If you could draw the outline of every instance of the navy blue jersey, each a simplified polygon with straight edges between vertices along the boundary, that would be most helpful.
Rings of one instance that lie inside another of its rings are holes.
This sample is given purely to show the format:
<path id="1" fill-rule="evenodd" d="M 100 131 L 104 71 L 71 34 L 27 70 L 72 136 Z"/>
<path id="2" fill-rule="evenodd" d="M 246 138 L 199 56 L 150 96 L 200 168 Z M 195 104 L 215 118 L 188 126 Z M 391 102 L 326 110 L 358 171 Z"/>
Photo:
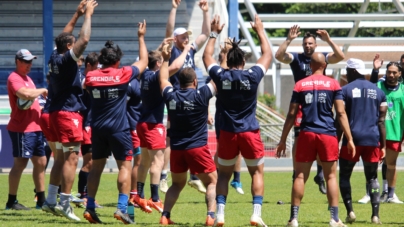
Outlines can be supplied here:
<path id="1" fill-rule="evenodd" d="M 181 89 L 177 90 L 170 86 L 166 87 L 163 91 L 163 97 L 167 107 L 169 118 L 170 116 L 170 145 L 172 150 L 183 150 L 205 146 L 207 143 L 208 136 L 207 125 L 209 100 L 214 94 L 214 89 L 212 85 L 208 84 L 197 90 L 195 89 Z"/>
<path id="2" fill-rule="evenodd" d="M 129 123 L 130 128 L 131 130 L 135 130 L 141 115 L 141 109 L 142 105 L 141 100 L 141 95 L 140 84 L 138 80 L 134 78 L 129 84 L 129 86 L 127 92 L 128 96 L 127 109 L 127 115 Z"/>
<path id="3" fill-rule="evenodd" d="M 356 80 L 342 87 L 342 92 L 348 119 L 355 146 L 378 146 L 380 135 L 378 126 L 379 112 L 379 106 L 387 106 L 387 102 L 386 97 L 383 91 L 379 89 L 376 85 L 364 79 L 356 79 Z M 347 141 L 344 135 L 343 145 L 347 145 Z"/>
<path id="4" fill-rule="evenodd" d="M 218 95 L 216 96 L 217 100 L 217 105 L 220 105 L 221 115 L 221 121 L 219 124 L 221 130 L 238 133 L 239 132 L 253 131 L 259 128 L 259 124 L 255 117 L 256 113 L 257 97 L 257 92 L 258 86 L 265 73 L 265 68 L 261 65 L 256 65 L 247 70 L 226 70 L 217 65 L 216 63 L 208 67 L 209 76 L 210 76 L 216 85 Z"/>
<path id="5" fill-rule="evenodd" d="M 291 102 L 301 104 L 303 115 L 300 128 L 305 131 L 336 136 L 336 129 L 334 123 L 333 113 L 332 108 L 335 100 L 343 100 L 340 84 L 335 80 L 323 75 L 312 75 L 297 82 L 294 88 Z"/>
<path id="6" fill-rule="evenodd" d="M 127 115 L 127 104 L 126 106 L 128 85 L 135 77 L 139 75 L 139 69 L 134 66 L 127 66 L 119 69 L 113 68 L 108 68 L 91 71 L 86 75 L 86 82 L 85 80 L 86 89 L 89 91 L 92 103 L 91 120 L 91 126 L 93 130 L 102 130 L 106 133 L 113 133 L 123 131 L 129 129 L 129 125 Z"/>
<path id="7" fill-rule="evenodd" d="M 141 116 L 138 122 L 159 123 L 163 123 L 164 113 L 164 101 L 160 89 L 159 75 L 159 71 L 155 72 L 147 69 L 141 76 L 140 80 L 141 88 L 141 97 L 142 103 Z"/>
<path id="8" fill-rule="evenodd" d="M 46 98 L 46 102 L 42 110 L 42 113 L 49 113 L 49 108 L 51 103 L 52 95 L 53 97 L 51 86 L 52 85 L 48 84 L 48 96 Z"/>
<path id="9" fill-rule="evenodd" d="M 298 53 L 292 52 L 294 53 L 290 53 L 293 55 L 293 59 L 291 63 L 290 64 L 291 69 L 294 77 L 295 83 L 302 79 L 312 75 L 312 71 L 310 65 L 311 59 L 312 58 L 307 56 L 303 53 Z M 324 56 L 327 57 L 327 53 L 323 52 Z"/>
<path id="10" fill-rule="evenodd" d="M 82 99 L 84 106 L 85 104 L 86 110 L 79 112 L 82 114 L 83 118 L 83 127 L 90 126 L 91 124 L 91 98 L 89 93 L 87 92 L 89 91 L 84 90 L 83 92 Z M 80 72 L 81 78 L 81 83 L 83 84 L 85 81 L 85 75 L 81 73 Z"/>
<path id="11" fill-rule="evenodd" d="M 73 112 L 85 110 L 85 107 L 81 99 L 83 92 L 79 71 L 77 63 L 78 58 L 74 56 L 73 49 L 63 54 L 58 54 L 56 49 L 53 51 L 50 59 L 48 63 L 50 71 L 50 82 L 53 94 L 53 99 L 51 103 L 49 108 L 49 112 L 58 111 L 60 110 Z"/>
<path id="12" fill-rule="evenodd" d="M 194 56 L 197 50 L 197 46 L 194 42 L 193 45 L 195 49 L 193 49 L 191 48 L 186 57 L 183 65 L 182 68 L 193 68 L 195 71 L 195 63 Z M 171 56 L 169 61 L 169 65 L 171 65 L 174 61 L 177 58 L 182 54 L 182 50 L 179 49 L 175 46 L 174 45 L 171 52 Z M 181 68 L 178 72 L 170 77 L 169 80 L 175 89 L 180 89 L 180 84 L 178 79 L 178 75 L 181 70 Z"/>

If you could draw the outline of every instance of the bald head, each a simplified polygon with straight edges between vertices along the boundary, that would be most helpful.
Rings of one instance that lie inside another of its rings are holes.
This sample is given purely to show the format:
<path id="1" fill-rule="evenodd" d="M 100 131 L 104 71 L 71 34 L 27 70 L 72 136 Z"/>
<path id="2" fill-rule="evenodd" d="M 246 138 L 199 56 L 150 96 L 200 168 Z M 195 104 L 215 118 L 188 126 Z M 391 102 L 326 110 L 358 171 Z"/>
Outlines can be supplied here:
<path id="1" fill-rule="evenodd" d="M 322 75 L 326 66 L 326 61 L 325 57 L 323 53 L 316 52 L 312 54 L 311 59 L 310 67 L 311 67 L 313 74 L 320 74 Z"/>

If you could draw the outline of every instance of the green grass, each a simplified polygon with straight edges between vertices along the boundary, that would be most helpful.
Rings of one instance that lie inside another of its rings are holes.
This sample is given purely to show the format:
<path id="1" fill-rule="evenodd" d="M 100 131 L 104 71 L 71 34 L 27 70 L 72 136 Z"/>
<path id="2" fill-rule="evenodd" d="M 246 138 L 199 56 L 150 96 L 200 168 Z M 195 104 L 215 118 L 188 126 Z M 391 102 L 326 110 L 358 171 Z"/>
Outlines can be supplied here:
<path id="1" fill-rule="evenodd" d="M 265 176 L 265 193 L 262 214 L 263 220 L 270 226 L 285 226 L 289 217 L 290 207 L 291 173 L 279 172 L 267 172 Z M 306 186 L 306 193 L 299 211 L 299 226 L 328 226 L 329 214 L 326 196 L 319 193 L 317 185 L 313 181 L 313 172 Z M 188 186 L 186 186 L 172 212 L 172 220 L 176 222 L 181 226 L 204 226 L 206 208 L 204 201 L 204 196 Z M 0 226 L 90 226 L 83 218 L 81 223 L 75 223 L 64 218 L 50 215 L 39 210 L 20 212 L 0 209 Z M 250 216 L 252 212 L 251 195 L 249 191 L 250 181 L 248 174 L 243 172 L 242 176 L 243 188 L 246 194 L 240 195 L 230 188 L 225 211 L 226 226 L 248 226 Z M 116 180 L 117 174 L 103 174 L 97 199 L 104 208 L 97 210 L 102 221 L 111 226 L 122 226 L 123 224 L 113 218 L 117 199 Z M 354 172 L 352 178 L 354 209 L 357 216 L 357 222 L 349 226 L 370 226 L 371 204 L 362 205 L 355 202 L 364 196 L 365 187 L 364 173 L 360 172 Z M 382 204 L 380 208 L 380 216 L 384 226 L 404 226 L 404 205 L 394 204 Z M 21 181 L 18 198 L 21 203 L 32 208 L 35 206 L 32 179 L 29 174 L 24 174 Z M 160 215 L 155 211 L 151 214 L 142 213 L 139 209 L 135 209 L 136 222 L 138 226 L 158 226 Z M 0 180 L 2 184 L 0 191 L 0 205 L 4 208 L 7 197 L 7 175 L 1 173 Z M 404 185 L 403 172 L 398 172 L 398 179 L 396 191 L 399 198 L 404 199 Z M 340 218 L 344 221 L 346 214 L 345 208 L 340 198 Z M 81 218 L 84 210 L 77 208 L 74 212 Z M 282 200 L 285 204 L 280 206 L 276 204 L 278 200 Z M 150 196 L 149 187 L 146 187 L 146 197 Z M 160 195 L 164 200 L 164 194 Z M 78 188 L 75 184 L 74 189 Z M 47 175 L 47 183 L 49 175 Z"/>

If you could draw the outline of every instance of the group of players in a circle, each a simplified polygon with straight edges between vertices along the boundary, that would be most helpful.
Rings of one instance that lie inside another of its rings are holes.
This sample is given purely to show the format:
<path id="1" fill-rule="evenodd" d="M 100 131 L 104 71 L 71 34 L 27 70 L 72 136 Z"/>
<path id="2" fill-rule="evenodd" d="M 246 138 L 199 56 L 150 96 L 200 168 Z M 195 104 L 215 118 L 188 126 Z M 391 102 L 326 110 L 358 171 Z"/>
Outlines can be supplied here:
<path id="1" fill-rule="evenodd" d="M 58 216 L 64 216 L 71 220 L 80 221 L 69 203 L 80 151 L 83 155 L 84 165 L 78 177 L 86 180 L 79 181 L 79 191 L 86 201 L 83 217 L 91 223 L 102 223 L 94 209 L 99 206 L 95 200 L 101 176 L 108 157 L 113 154 L 119 170 L 118 185 L 119 197 L 114 217 L 127 225 L 135 222 L 127 213 L 128 201 L 149 214 L 154 209 L 161 213 L 160 225 L 176 224 L 171 220 L 171 211 L 187 181 L 187 170 L 192 174 L 189 184 L 206 194 L 207 211 L 205 225 L 210 226 L 224 226 L 224 213 L 230 178 L 234 172 L 235 178 L 231 184 L 239 193 L 243 194 L 240 181 L 240 156 L 243 156 L 252 180 L 251 185 L 253 208 L 249 223 L 254 226 L 266 226 L 261 217 L 264 188 L 263 178 L 264 156 L 263 144 L 260 138 L 259 125 L 255 117 L 258 85 L 272 62 L 272 53 L 261 21 L 257 15 L 251 25 L 260 41 L 262 55 L 251 69 L 244 70 L 245 55 L 235 40 L 227 39 L 220 52 L 218 65 L 213 57 L 216 39 L 224 26 L 217 15 L 210 21 L 208 1 L 200 0 L 199 5 L 203 12 L 202 32 L 191 45 L 188 37 L 193 33 L 184 28 L 174 29 L 176 13 L 180 0 L 173 0 L 166 28 L 166 38 L 156 50 L 148 52 L 145 43 L 146 21 L 141 22 L 138 29 L 139 59 L 130 66 L 119 67 L 123 51 L 111 41 L 107 41 L 99 54 L 90 52 L 85 59 L 80 60 L 90 39 L 91 29 L 91 17 L 98 4 L 95 0 L 83 0 L 61 34 L 55 38 L 56 47 L 49 61 L 49 89 L 36 89 L 31 79 L 27 75 L 35 57 L 27 49 L 20 50 L 16 56 L 17 70 L 9 76 L 8 86 L 12 113 L 8 128 L 13 144 L 14 165 L 9 175 L 9 198 L 5 208 L 18 210 L 26 208 L 16 200 L 19 180 L 29 158 L 34 162 L 34 176 L 38 208 Z M 341 61 L 345 56 L 322 29 L 316 32 L 333 48 L 333 53 L 314 53 L 316 45 L 315 36 L 308 34 L 303 39 L 304 54 L 286 53 L 287 45 L 300 34 L 298 26 L 294 26 L 276 54 L 278 60 L 291 65 L 296 84 L 289 113 L 278 149 L 278 157 L 282 156 L 286 135 L 295 122 L 295 136 L 301 135 L 299 141 L 313 141 L 310 147 L 296 142 L 294 158 L 294 182 L 289 226 L 298 226 L 297 215 L 311 164 L 316 158 L 323 163 L 324 175 L 320 165 L 315 180 L 321 192 L 328 194 L 331 216 L 330 226 L 344 226 L 338 216 L 338 188 L 335 177 L 338 146 L 331 109 L 334 102 L 348 146 L 341 150 L 340 173 L 340 187 L 348 213 L 347 222 L 356 220 L 351 203 L 349 178 L 360 153 L 357 145 L 365 146 L 362 157 L 370 145 L 357 143 L 356 132 L 348 122 L 355 115 L 348 111 L 346 98 L 351 97 L 342 90 L 336 82 L 323 76 L 326 65 Z M 371 94 L 367 94 L 368 100 L 375 108 L 365 124 L 375 130 L 372 139 L 365 139 L 367 143 L 371 143 L 375 154 L 365 161 L 365 172 L 373 208 L 372 221 L 380 223 L 378 212 L 379 195 L 376 191 L 378 152 L 376 141 L 386 151 L 387 173 L 389 183 L 387 201 L 399 201 L 394 195 L 396 154 L 391 149 L 398 149 L 395 138 L 402 138 L 402 134 L 389 137 L 390 130 L 387 123 L 383 132 L 388 97 L 376 87 L 371 87 Z M 207 145 L 207 123 L 214 124 L 208 109 L 210 99 L 213 95 L 217 98 L 216 105 L 215 124 L 218 143 L 217 156 L 214 161 Z M 46 200 L 44 194 L 44 159 L 42 131 L 54 155 L 54 160 Z M 394 91 L 401 91 L 401 83 L 391 79 L 390 72 L 395 71 L 394 78 L 401 75 L 401 66 L 393 63 L 388 65 L 386 82 L 379 82 L 381 89 L 395 94 L 394 100 L 400 100 Z M 198 88 L 194 55 L 207 42 L 202 59 L 210 77 L 206 85 Z M 34 101 L 29 109 L 18 109 L 17 99 L 36 100 L 39 95 L 46 97 L 46 102 L 41 112 L 38 101 Z M 79 16 L 85 16 L 78 40 L 71 34 Z M 360 78 L 360 61 L 353 59 L 350 67 L 354 70 L 349 75 Z M 145 199 L 143 187 L 149 171 L 151 198 Z M 172 177 L 172 185 L 167 189 L 167 171 L 168 159 Z M 167 131 L 163 123 L 165 105 L 168 111 Z M 159 197 L 159 188 L 167 195 L 164 203 Z M 79 61 L 84 61 L 84 72 L 80 73 Z M 61 185 L 60 199 L 57 203 L 58 186 Z M 396 104 L 391 104 L 391 108 L 398 108 Z M 321 103 L 314 108 L 313 102 Z M 341 105 L 343 98 L 346 106 Z M 344 114 L 347 107 L 348 117 Z"/>

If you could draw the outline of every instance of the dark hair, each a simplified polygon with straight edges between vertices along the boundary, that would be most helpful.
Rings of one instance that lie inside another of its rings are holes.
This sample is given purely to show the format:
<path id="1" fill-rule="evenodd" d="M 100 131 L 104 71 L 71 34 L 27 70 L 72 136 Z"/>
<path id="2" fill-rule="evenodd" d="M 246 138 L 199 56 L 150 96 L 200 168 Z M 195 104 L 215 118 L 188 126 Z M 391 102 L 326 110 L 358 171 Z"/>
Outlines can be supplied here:
<path id="1" fill-rule="evenodd" d="M 400 72 L 404 71 L 403 70 L 403 69 L 400 63 L 395 61 L 391 62 L 389 62 L 386 67 L 387 70 L 390 66 L 394 66 L 397 67 Z"/>
<path id="2" fill-rule="evenodd" d="M 113 65 L 122 59 L 123 53 L 119 47 L 118 45 L 114 45 L 113 41 L 109 40 L 108 40 L 105 45 L 105 46 L 101 51 L 101 53 L 98 58 L 99 63 L 103 65 L 104 66 L 108 66 L 106 67 Z"/>
<path id="3" fill-rule="evenodd" d="M 148 54 L 148 68 L 151 70 L 156 66 L 157 62 L 161 61 L 162 59 L 162 53 L 159 51 L 149 51 Z"/>
<path id="4" fill-rule="evenodd" d="M 86 57 L 84 62 L 85 66 L 86 66 L 88 62 L 91 66 L 95 66 L 93 65 L 98 64 L 98 59 L 99 55 L 95 52 L 90 52 Z"/>
<path id="5" fill-rule="evenodd" d="M 185 87 L 190 85 L 191 84 L 192 84 L 196 77 L 196 74 L 194 69 L 189 67 L 190 68 L 185 68 L 181 70 L 178 76 L 178 77 L 180 84 L 181 87 Z"/>
<path id="6" fill-rule="evenodd" d="M 66 52 L 67 48 L 67 44 L 75 42 L 74 41 L 74 37 L 71 33 L 65 32 L 61 32 L 55 39 L 55 43 L 57 50 L 58 53 L 61 54 L 65 52 Z"/>
<path id="7" fill-rule="evenodd" d="M 46 75 L 46 80 L 49 80 L 50 82 L 50 73 L 49 71 Z"/>
<path id="8" fill-rule="evenodd" d="M 306 32 L 303 38 L 303 43 L 307 38 L 311 38 L 310 37 L 314 39 L 315 42 L 316 40 L 316 35 L 313 34 L 309 32 Z"/>
<path id="9" fill-rule="evenodd" d="M 232 39 L 234 40 L 230 40 L 232 46 L 229 50 L 227 54 L 227 66 L 230 68 L 237 67 L 241 65 L 243 65 L 243 63 L 245 59 L 245 52 L 241 49 L 239 48 L 238 44 L 239 44 L 241 40 L 240 39 L 237 43 L 235 40 L 235 38 Z"/>
<path id="10" fill-rule="evenodd" d="M 400 62 L 403 58 L 404 60 L 404 54 L 402 54 L 400 58 Z"/>

